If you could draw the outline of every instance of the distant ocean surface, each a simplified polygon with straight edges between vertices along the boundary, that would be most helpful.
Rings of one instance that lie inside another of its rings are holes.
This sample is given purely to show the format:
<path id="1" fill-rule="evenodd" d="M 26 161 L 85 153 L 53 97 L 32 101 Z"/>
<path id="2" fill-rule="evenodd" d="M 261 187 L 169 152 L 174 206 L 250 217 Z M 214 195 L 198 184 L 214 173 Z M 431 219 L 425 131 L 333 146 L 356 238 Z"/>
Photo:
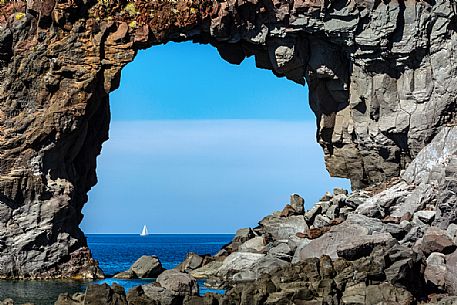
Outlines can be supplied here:
<path id="1" fill-rule="evenodd" d="M 127 270 L 141 255 L 157 255 L 165 268 L 170 269 L 175 267 L 186 258 L 187 253 L 192 252 L 199 254 L 216 254 L 222 246 L 231 241 L 234 235 L 230 234 L 154 234 L 144 237 L 138 235 L 122 234 L 87 234 L 88 245 L 92 252 L 94 258 L 99 261 L 99 265 L 106 275 L 110 276 L 118 272 Z M 20 304 L 30 302 L 39 305 L 53 305 L 60 293 L 65 292 L 75 293 L 84 291 L 89 283 L 106 283 L 111 284 L 115 282 L 125 287 L 126 291 L 133 287 L 153 281 L 151 280 L 121 280 L 108 278 L 94 282 L 68 281 L 10 281 L 0 280 L 0 300 L 11 298 Z M 200 281 L 200 293 L 203 294 L 208 291 Z"/>
<path id="2" fill-rule="evenodd" d="M 175 267 L 186 258 L 187 253 L 192 252 L 199 254 L 209 254 L 214 255 L 226 244 L 233 238 L 233 234 L 153 234 L 143 237 L 138 235 L 118 234 L 86 234 L 88 243 L 94 258 L 98 260 L 101 268 L 108 276 L 126 270 L 142 255 L 157 255 L 165 268 L 170 269 Z"/>

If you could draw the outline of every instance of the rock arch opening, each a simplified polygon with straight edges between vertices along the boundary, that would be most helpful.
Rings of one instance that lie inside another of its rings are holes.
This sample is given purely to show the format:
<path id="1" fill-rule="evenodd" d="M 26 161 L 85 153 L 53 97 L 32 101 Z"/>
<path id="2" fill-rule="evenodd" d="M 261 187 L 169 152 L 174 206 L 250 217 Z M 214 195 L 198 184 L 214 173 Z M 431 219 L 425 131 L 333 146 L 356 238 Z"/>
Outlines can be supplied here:
<path id="1" fill-rule="evenodd" d="M 213 45 L 227 61 L 237 64 L 248 56 L 255 56 L 257 66 L 298 82 L 308 81 L 311 106 L 317 116 L 317 139 L 324 149 L 327 168 L 332 175 L 349 177 L 356 188 L 384 181 L 397 176 L 444 124 L 455 121 L 455 68 L 455 4 L 451 1 L 228 1 L 76 1 L 26 1 L 1 2 L 0 28 L 0 115 L 1 119 L 0 150 L 0 226 L 0 272 L 2 277 L 89 277 L 97 275 L 97 270 L 88 252 L 83 234 L 78 227 L 89 189 L 96 183 L 96 158 L 107 136 L 109 120 L 108 94 L 119 85 L 121 69 L 134 58 L 137 50 L 172 41 L 192 40 Z"/>
<path id="2" fill-rule="evenodd" d="M 140 53 L 136 59 L 123 70 L 120 88 L 110 95 L 111 113 L 110 140 L 105 143 L 97 162 L 98 183 L 89 195 L 89 202 L 85 206 L 83 230 L 87 233 L 138 233 L 145 223 L 154 233 L 232 233 L 243 227 L 255 227 L 256 221 L 274 210 L 280 210 L 291 193 L 301 193 L 309 209 L 326 192 L 337 186 L 348 188 L 348 182 L 331 179 L 326 171 L 321 150 L 314 140 L 315 130 L 314 116 L 307 105 L 307 88 L 285 80 L 279 80 L 268 71 L 256 69 L 253 59 L 247 60 L 240 66 L 234 66 L 222 60 L 212 47 L 187 43 L 180 43 L 157 47 Z M 237 83 L 236 92 L 231 91 L 230 84 Z"/>

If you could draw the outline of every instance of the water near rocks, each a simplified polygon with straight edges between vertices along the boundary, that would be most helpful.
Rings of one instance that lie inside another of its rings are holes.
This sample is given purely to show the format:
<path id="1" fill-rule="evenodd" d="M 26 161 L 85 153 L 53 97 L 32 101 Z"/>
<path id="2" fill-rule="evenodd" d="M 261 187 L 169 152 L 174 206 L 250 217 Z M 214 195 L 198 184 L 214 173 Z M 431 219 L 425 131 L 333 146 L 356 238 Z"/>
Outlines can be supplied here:
<path id="1" fill-rule="evenodd" d="M 128 269 L 141 255 L 157 255 L 165 268 L 170 269 L 175 267 L 184 260 L 188 252 L 214 255 L 224 245 L 231 241 L 234 235 L 228 234 L 155 234 L 143 237 L 137 235 L 121 234 L 88 234 L 87 239 L 94 256 L 99 262 L 101 268 L 108 276 Z M 46 281 L 0 281 L 0 300 L 11 298 L 18 304 L 32 302 L 36 305 L 53 305 L 59 294 L 65 292 L 72 293 L 84 291 L 89 284 L 98 283 L 106 283 L 110 285 L 115 282 L 121 285 L 127 290 L 133 287 L 154 281 L 151 279 L 140 279 L 128 280 L 109 278 L 93 282 L 87 281 L 50 280 Z M 211 290 L 204 287 L 204 281 L 199 281 L 201 295 Z"/>

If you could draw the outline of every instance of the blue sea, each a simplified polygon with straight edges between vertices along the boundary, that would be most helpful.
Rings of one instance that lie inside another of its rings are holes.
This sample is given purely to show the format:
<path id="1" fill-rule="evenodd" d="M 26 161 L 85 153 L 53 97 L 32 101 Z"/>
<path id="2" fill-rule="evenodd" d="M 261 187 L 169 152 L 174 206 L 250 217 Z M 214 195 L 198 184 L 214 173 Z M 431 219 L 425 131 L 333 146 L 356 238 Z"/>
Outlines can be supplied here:
<path id="1" fill-rule="evenodd" d="M 39 305 L 53 305 L 59 294 L 63 292 L 75 293 L 84 291 L 90 283 L 106 283 L 111 284 L 115 282 L 125 287 L 126 291 L 133 287 L 154 281 L 153 279 L 141 280 L 122 280 L 110 278 L 114 274 L 126 270 L 142 255 L 157 255 L 165 268 L 170 269 L 175 267 L 186 258 L 187 253 L 192 252 L 199 254 L 209 254 L 213 255 L 219 251 L 223 245 L 227 244 L 233 238 L 233 234 L 154 234 L 144 237 L 138 235 L 120 234 L 87 234 L 88 245 L 92 252 L 94 258 L 98 260 L 100 267 L 109 278 L 93 282 L 60 280 L 44 281 L 10 281 L 0 280 L 0 300 L 11 298 L 18 304 L 29 302 Z M 212 291 L 204 287 L 204 283 L 200 282 L 200 294 Z"/>

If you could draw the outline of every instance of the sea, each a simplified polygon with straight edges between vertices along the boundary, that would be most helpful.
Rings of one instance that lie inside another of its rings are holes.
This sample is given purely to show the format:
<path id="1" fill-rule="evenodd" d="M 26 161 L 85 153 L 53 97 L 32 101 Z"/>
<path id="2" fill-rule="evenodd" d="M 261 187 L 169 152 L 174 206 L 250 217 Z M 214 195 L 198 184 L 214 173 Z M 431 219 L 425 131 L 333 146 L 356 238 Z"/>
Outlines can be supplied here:
<path id="1" fill-rule="evenodd" d="M 0 280 L 0 301 L 10 297 L 17 304 L 30 302 L 36 305 L 53 305 L 60 293 L 67 292 L 71 294 L 84 291 L 89 284 L 100 284 L 104 283 L 111 284 L 115 282 L 123 286 L 127 291 L 133 287 L 155 281 L 152 279 L 119 280 L 111 277 L 115 274 L 128 269 L 141 255 L 157 255 L 165 269 L 172 269 L 185 259 L 187 253 L 192 252 L 199 254 L 216 254 L 222 246 L 230 242 L 235 235 L 229 234 L 153 234 L 146 236 L 142 236 L 130 234 L 86 234 L 87 240 L 93 256 L 98 261 L 101 268 L 108 277 L 102 280 L 92 281 L 50 280 L 43 281 L 29 280 L 12 281 L 8 280 Z M 223 290 L 215 290 L 206 288 L 203 281 L 199 281 L 200 295 L 209 292 L 223 293 Z"/>

